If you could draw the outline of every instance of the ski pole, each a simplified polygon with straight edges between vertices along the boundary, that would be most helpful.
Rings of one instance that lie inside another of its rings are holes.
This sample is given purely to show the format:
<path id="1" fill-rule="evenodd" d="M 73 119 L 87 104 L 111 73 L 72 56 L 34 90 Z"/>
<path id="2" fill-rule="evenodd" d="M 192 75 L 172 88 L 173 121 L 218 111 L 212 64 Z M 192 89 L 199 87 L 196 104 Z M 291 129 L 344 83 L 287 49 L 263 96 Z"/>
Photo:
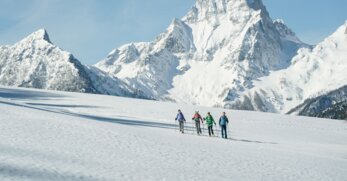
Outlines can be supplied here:
<path id="1" fill-rule="evenodd" d="M 218 137 L 221 136 L 221 127 L 222 126 L 218 125 L 218 133 L 219 131 Z"/>
<path id="2" fill-rule="evenodd" d="M 218 128 L 216 124 L 214 125 L 216 129 L 215 130 L 215 136 L 218 137 Z"/>
<path id="3" fill-rule="evenodd" d="M 227 123 L 226 125 L 226 134 L 227 136 L 229 133 L 229 137 L 230 136 L 229 127 Z M 228 135 L 227 137 L 228 140 Z"/>
<path id="4" fill-rule="evenodd" d="M 219 128 L 221 139 L 222 137 L 222 128 L 219 124 Z"/>
<path id="5" fill-rule="evenodd" d="M 227 124 L 228 133 L 230 138 L 231 138 L 231 133 L 229 124 Z"/>
<path id="6" fill-rule="evenodd" d="M 177 121 L 175 119 L 174 125 L 175 123 L 175 127 L 174 131 L 177 132 L 179 128 L 178 127 Z"/>
<path id="7" fill-rule="evenodd" d="M 230 131 L 229 124 L 227 124 L 227 128 L 229 136 L 230 139 L 231 132 Z"/>
<path id="8" fill-rule="evenodd" d="M 199 130 L 198 127 L 197 123 L 194 121 L 193 126 L 195 125 L 196 130 L 195 131 L 197 136 L 199 131 L 197 130 Z M 195 124 L 194 125 L 194 123 L 195 123 Z"/>

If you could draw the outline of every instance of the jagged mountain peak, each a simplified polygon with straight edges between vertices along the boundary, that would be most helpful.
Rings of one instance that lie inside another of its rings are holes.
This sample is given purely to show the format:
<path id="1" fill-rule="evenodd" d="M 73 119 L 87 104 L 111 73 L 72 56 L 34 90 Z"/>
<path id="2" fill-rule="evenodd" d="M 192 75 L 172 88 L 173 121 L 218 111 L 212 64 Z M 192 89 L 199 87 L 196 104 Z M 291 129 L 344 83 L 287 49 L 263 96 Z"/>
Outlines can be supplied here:
<path id="1" fill-rule="evenodd" d="M 63 50 L 51 43 L 47 31 L 43 29 L 41 29 L 31 34 L 17 43 L 5 49 L 0 50 L 0 85 L 6 85 L 24 87 L 31 87 L 36 88 L 68 91 L 83 92 L 95 92 L 95 91 L 87 74 L 83 65 L 70 53 Z"/>
<path id="2" fill-rule="evenodd" d="M 27 42 L 29 41 L 31 42 L 35 40 L 43 40 L 49 43 L 51 43 L 49 36 L 46 30 L 47 29 L 42 29 L 44 28 L 40 29 L 32 33 L 22 40 L 23 41 Z"/>
<path id="3" fill-rule="evenodd" d="M 205 20 L 212 21 L 216 21 L 215 18 L 221 18 L 221 16 L 227 16 L 227 19 L 234 21 L 238 20 L 241 22 L 248 19 L 248 18 L 252 12 L 260 10 L 261 14 L 265 14 L 268 15 L 267 11 L 261 0 L 197 0 L 191 11 L 182 19 L 189 23 L 194 23 Z"/>
<path id="4" fill-rule="evenodd" d="M 227 5 L 233 4 L 246 5 L 254 9 L 260 9 L 264 7 L 264 6 L 261 0 L 196 0 L 195 7 L 200 8 L 207 8 L 211 10 L 227 10 Z"/>

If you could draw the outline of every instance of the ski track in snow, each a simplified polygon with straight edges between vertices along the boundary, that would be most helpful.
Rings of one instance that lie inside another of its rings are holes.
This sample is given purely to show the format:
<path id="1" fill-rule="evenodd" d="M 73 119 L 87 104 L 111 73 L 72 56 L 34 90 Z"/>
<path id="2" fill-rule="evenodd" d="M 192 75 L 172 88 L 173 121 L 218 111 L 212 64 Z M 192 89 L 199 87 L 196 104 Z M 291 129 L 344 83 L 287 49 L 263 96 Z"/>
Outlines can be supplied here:
<path id="1" fill-rule="evenodd" d="M 210 110 L 216 121 L 223 109 L 209 108 L 106 96 L 25 89 L 5 87 L 0 87 L 0 180 L 155 180 L 316 180 L 347 180 L 346 170 L 347 166 L 347 126 L 345 121 L 310 118 L 251 112 L 226 110 L 231 122 L 229 140 L 204 136 L 197 137 L 191 130 L 186 134 L 179 134 L 173 120 L 178 108 L 182 109 L 188 122 L 195 110 L 199 110 L 203 116 Z"/>

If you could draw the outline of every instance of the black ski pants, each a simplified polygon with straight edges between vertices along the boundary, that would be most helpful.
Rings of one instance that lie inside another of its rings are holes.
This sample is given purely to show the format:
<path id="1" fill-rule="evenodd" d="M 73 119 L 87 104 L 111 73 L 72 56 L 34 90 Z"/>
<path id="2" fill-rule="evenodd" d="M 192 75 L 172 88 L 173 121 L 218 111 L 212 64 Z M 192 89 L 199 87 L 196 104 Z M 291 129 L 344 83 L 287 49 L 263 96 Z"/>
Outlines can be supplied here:
<path id="1" fill-rule="evenodd" d="M 202 132 L 200 124 L 200 121 L 195 121 L 195 123 L 197 134 L 201 134 Z"/>
<path id="2" fill-rule="evenodd" d="M 227 138 L 227 125 L 221 125 L 221 130 L 222 138 L 228 139 Z"/>
<path id="3" fill-rule="evenodd" d="M 212 124 L 211 126 L 208 126 L 208 128 L 209 136 L 214 135 L 213 128 Z"/>

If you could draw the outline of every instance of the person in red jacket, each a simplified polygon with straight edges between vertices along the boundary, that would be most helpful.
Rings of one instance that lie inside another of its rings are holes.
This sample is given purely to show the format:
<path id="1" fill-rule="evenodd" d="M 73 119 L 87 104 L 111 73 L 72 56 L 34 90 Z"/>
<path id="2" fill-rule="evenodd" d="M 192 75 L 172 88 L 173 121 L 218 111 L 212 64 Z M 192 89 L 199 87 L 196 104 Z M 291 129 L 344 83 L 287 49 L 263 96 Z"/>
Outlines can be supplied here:
<path id="1" fill-rule="evenodd" d="M 195 121 L 196 130 L 198 135 L 202 134 L 201 126 L 200 125 L 200 120 L 203 125 L 203 120 L 201 116 L 197 110 L 192 118 L 193 121 Z"/>

